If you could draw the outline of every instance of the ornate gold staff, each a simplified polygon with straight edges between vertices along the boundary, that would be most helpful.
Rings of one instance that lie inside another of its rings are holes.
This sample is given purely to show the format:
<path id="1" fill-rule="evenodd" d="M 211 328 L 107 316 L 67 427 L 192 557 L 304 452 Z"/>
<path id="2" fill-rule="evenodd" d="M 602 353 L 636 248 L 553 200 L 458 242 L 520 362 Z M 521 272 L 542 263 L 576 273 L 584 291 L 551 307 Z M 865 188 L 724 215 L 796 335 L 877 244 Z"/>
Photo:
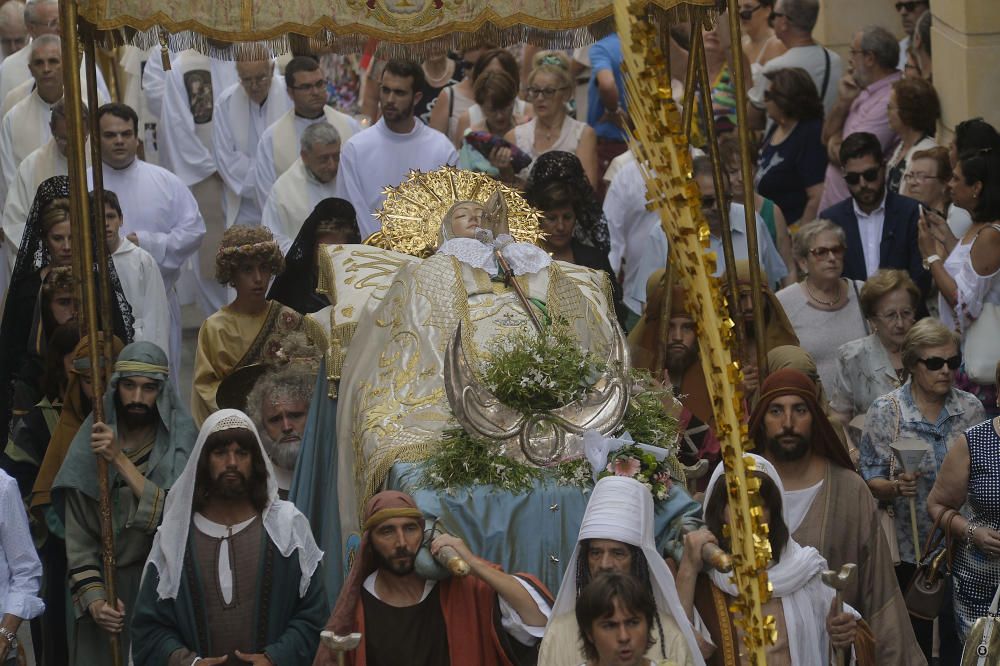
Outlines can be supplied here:
<path id="1" fill-rule="evenodd" d="M 75 265 L 83 268 L 76 278 L 82 282 L 81 307 L 90 344 L 89 351 L 94 393 L 93 414 L 94 422 L 105 421 L 103 397 L 104 373 L 110 366 L 102 362 L 105 355 L 99 345 L 98 298 L 98 284 L 106 280 L 107 262 L 96 263 L 98 275 L 94 274 L 95 259 L 94 242 L 102 245 L 106 242 L 103 233 L 95 240 L 88 201 L 84 138 L 86 130 L 83 125 L 81 103 L 79 39 L 77 29 L 77 6 L 75 0 L 66 0 L 60 3 L 64 88 L 69 145 L 67 153 L 72 212 L 71 222 Z M 108 603 L 114 605 L 116 601 L 114 536 L 110 500 L 107 463 L 101 456 L 97 456 L 97 465 L 104 582 Z M 121 666 L 121 647 L 117 635 L 110 633 L 109 638 L 113 666 Z M 112 335 L 110 322 L 106 319 L 103 323 L 108 330 L 107 337 Z M 96 122 L 96 107 L 90 111 Z"/>
<path id="2" fill-rule="evenodd" d="M 743 457 L 746 428 L 741 419 L 740 370 L 731 353 L 733 321 L 728 316 L 706 252 L 709 232 L 701 211 L 700 193 L 691 178 L 691 159 L 682 119 L 669 87 L 670 75 L 665 70 L 665 59 L 657 45 L 657 31 L 645 21 L 643 0 L 630 5 L 627 0 L 614 0 L 617 31 L 621 39 L 628 106 L 634 128 L 630 133 L 630 145 L 643 171 L 650 199 L 660 211 L 662 224 L 671 244 L 671 256 L 677 259 L 679 277 L 685 287 L 690 312 L 698 320 L 702 364 L 712 399 L 726 472 L 726 484 L 733 527 L 729 532 L 733 553 L 733 579 L 740 594 L 733 605 L 753 665 L 765 665 L 765 646 L 776 639 L 774 617 L 763 617 L 762 604 L 771 596 L 765 567 L 772 557 L 765 527 L 761 519 L 758 479 L 747 476 L 753 468 L 752 460 Z"/>

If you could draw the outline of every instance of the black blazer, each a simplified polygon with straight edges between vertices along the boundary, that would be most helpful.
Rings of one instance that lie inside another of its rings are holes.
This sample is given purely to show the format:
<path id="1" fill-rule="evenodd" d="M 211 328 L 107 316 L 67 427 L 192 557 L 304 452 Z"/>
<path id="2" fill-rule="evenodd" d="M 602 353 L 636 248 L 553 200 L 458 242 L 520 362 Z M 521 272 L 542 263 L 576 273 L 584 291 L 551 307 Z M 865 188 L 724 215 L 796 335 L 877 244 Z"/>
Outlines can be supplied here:
<path id="1" fill-rule="evenodd" d="M 888 191 L 885 204 L 885 218 L 880 246 L 879 267 L 906 270 L 925 296 L 930 286 L 930 274 L 922 267 L 922 257 L 917 244 L 919 213 L 919 205 L 916 200 Z M 867 280 L 867 274 L 858 220 L 854 210 L 852 197 L 848 197 L 820 213 L 820 218 L 829 220 L 842 228 L 845 232 L 847 247 L 844 264 L 844 276 L 856 280 Z"/>

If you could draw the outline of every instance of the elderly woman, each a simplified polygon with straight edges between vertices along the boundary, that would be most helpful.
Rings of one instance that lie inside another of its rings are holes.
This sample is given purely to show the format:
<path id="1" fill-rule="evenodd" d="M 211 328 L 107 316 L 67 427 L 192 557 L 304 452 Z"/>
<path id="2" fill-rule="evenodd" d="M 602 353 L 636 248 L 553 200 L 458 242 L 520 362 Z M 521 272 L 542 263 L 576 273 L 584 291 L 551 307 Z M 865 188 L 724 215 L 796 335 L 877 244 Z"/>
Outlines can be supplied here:
<path id="1" fill-rule="evenodd" d="M 900 561 L 895 570 L 901 588 L 905 589 L 915 572 L 917 564 L 916 549 L 923 547 L 934 523 L 928 511 L 927 499 L 949 447 L 968 428 L 984 419 L 984 410 L 976 397 L 954 387 L 954 372 L 961 363 L 958 336 L 936 319 L 926 318 L 915 324 L 905 336 L 902 351 L 903 364 L 911 376 L 903 386 L 875 400 L 868 411 L 860 448 L 860 471 L 875 498 L 893 509 Z M 905 473 L 895 460 L 891 445 L 902 439 L 916 439 L 926 444 L 927 450 L 915 471 Z M 928 660 L 931 656 L 932 622 L 910 616 L 914 631 Z M 913 544 L 910 497 L 915 498 L 918 544 Z"/>
<path id="2" fill-rule="evenodd" d="M 887 186 L 891 191 L 907 195 L 904 178 L 915 153 L 933 148 L 937 145 L 934 138 L 941 113 L 941 108 L 937 93 L 931 84 L 920 78 L 906 78 L 897 80 L 893 85 L 887 108 L 889 126 L 901 138 L 887 164 Z"/>
<path id="3" fill-rule="evenodd" d="M 844 344 L 837 350 L 836 371 L 830 390 L 830 403 L 834 416 L 843 424 L 849 423 L 854 416 L 866 413 L 875 399 L 899 388 L 907 378 L 902 361 L 902 347 L 906 335 L 915 322 L 920 296 L 919 289 L 905 271 L 892 269 L 881 269 L 869 278 L 860 292 L 860 306 L 871 330 L 871 335 Z"/>
<path id="4" fill-rule="evenodd" d="M 530 121 L 509 131 L 504 137 L 508 142 L 516 145 L 534 159 L 550 151 L 566 151 L 574 154 L 579 158 L 591 187 L 596 187 L 598 163 L 596 133 L 587 124 L 568 117 L 567 104 L 573 95 L 574 81 L 569 71 L 570 65 L 568 57 L 563 53 L 555 51 L 542 51 L 535 56 L 532 69 L 527 82 L 527 99 L 532 105 L 534 116 Z M 526 180 L 529 171 L 526 167 L 517 176 Z"/>
<path id="5" fill-rule="evenodd" d="M 959 640 L 964 641 L 974 621 L 985 615 L 1000 581 L 1000 495 L 996 490 L 1000 485 L 1000 469 L 996 453 L 1000 448 L 1000 416 L 983 422 L 970 428 L 957 438 L 945 457 L 927 501 L 929 515 L 934 519 L 946 512 L 968 508 L 967 513 L 956 515 L 949 523 L 953 537 L 965 543 L 965 547 L 955 548 L 952 567 L 955 622 Z M 997 364 L 996 379 L 1000 384 L 1000 363 Z"/>
<path id="6" fill-rule="evenodd" d="M 926 220 L 935 239 L 940 240 L 945 249 L 950 253 L 959 238 L 963 236 L 972 224 L 972 219 L 967 210 L 953 204 L 949 184 L 954 172 L 947 147 L 937 146 L 930 149 L 914 153 L 904 176 L 904 189 L 906 195 L 919 201 L 923 206 Z"/>
<path id="7" fill-rule="evenodd" d="M 802 282 L 785 287 L 776 294 L 802 345 L 815 359 L 823 385 L 832 386 L 836 371 L 836 351 L 844 343 L 866 336 L 867 330 L 860 306 L 859 291 L 863 283 L 842 277 L 846 239 L 842 228 L 826 220 L 816 220 L 802 226 L 793 238 L 793 252 L 801 273 L 806 276 Z"/>
<path id="8" fill-rule="evenodd" d="M 827 159 L 826 151 L 821 139 L 823 120 L 823 105 L 813 80 L 805 70 L 798 68 L 770 71 L 764 75 L 771 83 L 764 95 L 766 113 L 774 121 L 763 139 L 758 162 L 758 173 L 755 184 L 758 194 L 774 201 L 780 208 L 789 226 L 816 219 L 823 191 Z"/>

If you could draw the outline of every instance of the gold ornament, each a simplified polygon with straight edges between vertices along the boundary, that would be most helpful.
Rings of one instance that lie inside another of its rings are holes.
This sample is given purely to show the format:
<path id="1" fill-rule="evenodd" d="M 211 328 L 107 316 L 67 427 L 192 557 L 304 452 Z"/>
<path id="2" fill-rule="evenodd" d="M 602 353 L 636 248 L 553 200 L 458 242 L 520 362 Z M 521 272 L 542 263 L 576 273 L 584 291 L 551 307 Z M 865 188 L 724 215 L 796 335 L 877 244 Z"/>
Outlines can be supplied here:
<path id="1" fill-rule="evenodd" d="M 640 164 L 652 209 L 658 210 L 663 228 L 669 240 L 669 266 L 675 266 L 678 279 L 684 288 L 687 310 L 697 321 L 701 361 L 716 420 L 716 434 L 720 442 L 733 528 L 728 530 L 733 558 L 733 578 L 739 593 L 731 607 L 739 614 L 735 621 L 742 630 L 751 665 L 764 666 L 765 646 L 777 640 L 774 617 L 763 615 L 762 606 L 771 596 L 766 567 L 772 556 L 762 513 L 758 479 L 752 476 L 753 458 L 743 456 L 745 449 L 752 447 L 742 415 L 741 371 L 732 354 L 733 327 L 717 278 L 713 277 L 717 257 L 706 250 L 709 245 L 709 231 L 701 209 L 700 192 L 692 177 L 692 161 L 682 118 L 669 86 L 661 83 L 670 79 L 656 29 L 646 20 L 645 1 L 614 0 L 617 31 L 621 40 L 629 115 L 634 127 L 630 132 L 630 148 Z"/>
<path id="2" fill-rule="evenodd" d="M 507 220 L 511 235 L 516 241 L 536 244 L 543 236 L 539 225 L 540 213 L 528 204 L 520 193 L 485 174 L 445 166 L 430 172 L 411 171 L 405 181 L 398 186 L 385 189 L 386 199 L 376 216 L 381 223 L 381 230 L 365 240 L 366 244 L 419 257 L 428 257 L 437 249 L 442 220 L 455 204 L 462 201 L 476 201 L 485 205 L 491 195 L 498 191 L 502 193 L 507 209 Z"/>

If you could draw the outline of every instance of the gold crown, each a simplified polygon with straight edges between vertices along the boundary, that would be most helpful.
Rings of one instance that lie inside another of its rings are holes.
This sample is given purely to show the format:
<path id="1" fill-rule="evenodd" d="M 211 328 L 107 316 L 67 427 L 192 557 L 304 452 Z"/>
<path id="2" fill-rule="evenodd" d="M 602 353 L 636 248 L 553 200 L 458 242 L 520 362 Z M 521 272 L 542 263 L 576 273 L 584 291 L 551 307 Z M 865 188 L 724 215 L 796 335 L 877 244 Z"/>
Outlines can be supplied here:
<path id="1" fill-rule="evenodd" d="M 406 180 L 398 186 L 385 189 L 386 199 L 376 216 L 381 223 L 381 229 L 364 243 L 420 257 L 430 256 L 437 248 L 439 232 L 442 220 L 455 203 L 462 201 L 476 201 L 484 203 L 497 191 L 501 192 L 507 205 L 508 222 L 511 235 L 518 241 L 536 244 L 542 235 L 539 225 L 540 213 L 528 204 L 520 193 L 485 174 L 445 166 L 430 172 L 410 171 Z"/>

